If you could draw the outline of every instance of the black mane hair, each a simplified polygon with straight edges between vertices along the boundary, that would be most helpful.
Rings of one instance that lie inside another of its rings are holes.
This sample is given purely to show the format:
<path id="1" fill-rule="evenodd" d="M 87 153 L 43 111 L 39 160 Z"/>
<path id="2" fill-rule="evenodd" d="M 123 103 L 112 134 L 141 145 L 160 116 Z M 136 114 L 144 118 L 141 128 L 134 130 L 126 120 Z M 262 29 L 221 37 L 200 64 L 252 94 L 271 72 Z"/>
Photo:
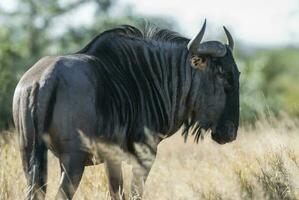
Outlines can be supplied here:
<path id="1" fill-rule="evenodd" d="M 143 30 L 141 30 L 133 26 L 129 25 L 122 25 L 115 28 L 107 30 L 93 38 L 85 47 L 77 52 L 78 53 L 85 53 L 102 37 L 103 37 L 108 34 L 115 34 L 129 37 L 134 38 L 138 38 L 148 40 L 164 42 L 169 42 L 183 45 L 187 45 L 188 41 L 190 40 L 182 36 L 178 33 L 167 29 L 161 29 L 156 26 L 152 25 L 150 25 L 144 26 Z"/>
<path id="2" fill-rule="evenodd" d="M 165 29 L 161 29 L 151 26 L 146 28 L 142 31 L 130 25 L 123 25 L 119 27 L 105 31 L 97 36 L 76 54 L 83 54 L 92 56 L 92 63 L 97 65 L 98 86 L 97 109 L 100 116 L 99 129 L 99 134 L 106 138 L 117 141 L 121 143 L 130 143 L 144 139 L 144 132 L 143 128 L 146 127 L 154 132 L 168 136 L 174 133 L 183 125 L 186 125 L 183 134 L 186 139 L 190 130 L 195 130 L 191 132 L 196 134 L 197 142 L 201 133 L 200 126 L 196 121 L 191 109 L 196 98 L 194 93 L 190 92 L 192 85 L 192 79 L 194 71 L 189 64 L 187 47 L 188 39 L 175 32 Z M 186 106 L 187 102 L 190 107 Z"/>

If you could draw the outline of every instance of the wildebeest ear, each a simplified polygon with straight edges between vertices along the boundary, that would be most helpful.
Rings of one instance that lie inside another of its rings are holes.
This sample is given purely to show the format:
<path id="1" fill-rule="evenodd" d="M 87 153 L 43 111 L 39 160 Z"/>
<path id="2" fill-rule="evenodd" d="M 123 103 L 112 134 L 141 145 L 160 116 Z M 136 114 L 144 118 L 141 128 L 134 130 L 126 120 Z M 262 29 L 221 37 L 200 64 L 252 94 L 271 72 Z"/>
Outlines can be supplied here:
<path id="1" fill-rule="evenodd" d="M 207 66 L 207 58 L 195 55 L 194 54 L 191 58 L 191 65 L 192 67 L 197 69 L 204 70 Z"/>

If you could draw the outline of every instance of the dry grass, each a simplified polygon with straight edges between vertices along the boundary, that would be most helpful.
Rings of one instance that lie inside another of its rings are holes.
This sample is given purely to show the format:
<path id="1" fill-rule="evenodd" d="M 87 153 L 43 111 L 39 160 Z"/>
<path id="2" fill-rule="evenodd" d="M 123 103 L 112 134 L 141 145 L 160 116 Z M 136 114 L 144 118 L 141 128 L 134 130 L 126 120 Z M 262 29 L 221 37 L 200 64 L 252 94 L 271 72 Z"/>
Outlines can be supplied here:
<path id="1" fill-rule="evenodd" d="M 237 141 L 223 146 L 215 144 L 209 137 L 195 145 L 190 137 L 186 145 L 178 134 L 164 141 L 159 147 L 157 159 L 153 167 L 146 184 L 144 199 L 165 200 L 219 199 L 299 199 L 299 126 L 293 120 L 284 120 L 260 121 L 255 128 L 245 130 L 241 128 Z M 26 189 L 25 181 L 18 150 L 15 140 L 2 138 L 0 142 L 0 199 L 23 199 Z M 102 165 L 87 168 L 79 188 L 74 199 L 109 199 L 106 176 Z M 47 195 L 48 199 L 53 199 L 57 190 L 59 170 L 57 159 L 50 154 L 49 167 L 48 191 Z M 129 167 L 124 164 L 125 177 L 130 177 Z"/>

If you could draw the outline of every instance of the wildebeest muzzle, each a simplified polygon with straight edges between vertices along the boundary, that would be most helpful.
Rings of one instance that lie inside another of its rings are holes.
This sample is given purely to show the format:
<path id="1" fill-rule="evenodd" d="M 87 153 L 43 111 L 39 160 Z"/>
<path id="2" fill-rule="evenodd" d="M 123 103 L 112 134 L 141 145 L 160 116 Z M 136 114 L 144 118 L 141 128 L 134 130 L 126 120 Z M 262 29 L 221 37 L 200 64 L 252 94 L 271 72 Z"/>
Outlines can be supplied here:
<path id="1" fill-rule="evenodd" d="M 220 125 L 215 128 L 217 129 L 212 130 L 212 131 L 211 135 L 213 140 L 220 144 L 223 144 L 234 141 L 236 139 L 237 133 L 237 126 L 231 121 L 225 121 L 225 123 Z"/>

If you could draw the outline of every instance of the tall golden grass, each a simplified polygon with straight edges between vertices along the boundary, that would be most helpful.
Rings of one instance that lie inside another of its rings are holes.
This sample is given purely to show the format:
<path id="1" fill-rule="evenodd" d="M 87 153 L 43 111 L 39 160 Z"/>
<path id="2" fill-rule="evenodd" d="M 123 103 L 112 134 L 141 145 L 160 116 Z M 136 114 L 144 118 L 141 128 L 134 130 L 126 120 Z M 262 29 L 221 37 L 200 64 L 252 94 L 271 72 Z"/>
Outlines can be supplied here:
<path id="1" fill-rule="evenodd" d="M 262 120 L 258 122 L 255 127 L 240 128 L 238 137 L 235 142 L 224 145 L 219 145 L 212 141 L 209 136 L 195 145 L 191 137 L 185 144 L 179 133 L 164 141 L 160 144 L 156 161 L 151 171 L 145 187 L 144 199 L 155 200 L 232 199 L 299 199 L 299 123 L 286 117 L 281 119 Z M 26 183 L 22 169 L 20 157 L 14 132 L 5 132 L 0 140 L 0 199 L 24 199 L 26 191 Z M 85 168 L 86 169 L 78 190 L 75 195 L 75 199 L 109 199 L 107 179 L 102 165 Z M 59 168 L 57 159 L 49 152 L 49 170 L 47 199 L 53 199 L 57 190 L 59 179 Z M 124 164 L 125 190 L 128 190 L 128 179 L 130 179 L 130 166 Z"/>

